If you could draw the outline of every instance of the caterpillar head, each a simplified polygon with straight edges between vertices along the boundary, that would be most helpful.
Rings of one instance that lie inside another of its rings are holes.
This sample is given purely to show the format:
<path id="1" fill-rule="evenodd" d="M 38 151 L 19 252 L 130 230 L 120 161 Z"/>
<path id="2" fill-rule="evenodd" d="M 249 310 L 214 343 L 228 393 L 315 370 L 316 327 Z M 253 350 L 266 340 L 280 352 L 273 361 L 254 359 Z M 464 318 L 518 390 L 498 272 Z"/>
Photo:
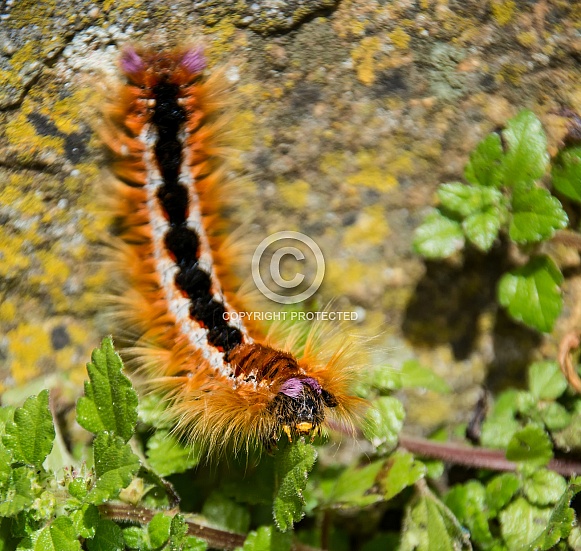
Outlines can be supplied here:
<path id="1" fill-rule="evenodd" d="M 276 418 L 277 423 L 287 435 L 291 442 L 293 435 L 315 435 L 325 418 L 325 407 L 334 407 L 338 405 L 334 396 L 320 386 L 318 381 L 310 377 L 291 377 L 282 384 L 272 405 L 272 410 Z"/>

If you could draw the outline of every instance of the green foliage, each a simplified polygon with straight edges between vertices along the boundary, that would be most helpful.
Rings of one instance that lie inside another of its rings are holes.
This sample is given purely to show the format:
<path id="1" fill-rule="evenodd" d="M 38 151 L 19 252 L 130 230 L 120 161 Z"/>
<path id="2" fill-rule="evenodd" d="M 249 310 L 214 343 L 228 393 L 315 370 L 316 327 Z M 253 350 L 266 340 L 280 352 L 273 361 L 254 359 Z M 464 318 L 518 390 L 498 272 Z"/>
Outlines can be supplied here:
<path id="1" fill-rule="evenodd" d="M 292 528 L 294 523 L 299 521 L 304 516 L 304 501 L 303 492 L 306 486 L 308 474 L 311 470 L 318 454 L 312 445 L 306 444 L 302 439 L 291 446 L 285 447 L 278 456 L 275 466 L 275 473 L 277 484 L 274 501 L 274 520 L 279 529 L 284 532 Z"/>
<path id="2" fill-rule="evenodd" d="M 102 340 L 101 348 L 95 349 L 92 355 L 92 362 L 87 364 L 87 370 L 91 381 L 85 383 L 85 396 L 79 399 L 77 406 L 77 419 L 79 424 L 87 430 L 96 434 L 102 431 L 109 431 L 122 438 L 125 443 L 132 436 L 137 418 L 137 395 L 128 378 L 123 375 L 121 359 L 114 349 L 112 339 L 109 337 Z"/>
<path id="3" fill-rule="evenodd" d="M 22 407 L 17 409 L 14 413 L 14 420 L 6 423 L 2 440 L 5 449 L 11 450 L 13 460 L 19 462 L 38 467 L 43 463 L 52 448 L 55 433 L 48 405 L 49 399 L 48 391 L 44 390 L 37 396 L 28 398 Z"/>
<path id="4" fill-rule="evenodd" d="M 530 365 L 528 390 L 508 390 L 499 396 L 482 426 L 482 441 L 502 449 L 517 465 L 516 472 L 497 474 L 482 470 L 476 477 L 435 494 L 433 478 L 442 476 L 443 468 L 440 462 L 421 460 L 396 444 L 405 418 L 402 403 L 386 393 L 413 387 L 446 393 L 450 390 L 447 384 L 415 360 L 406 361 L 400 370 L 380 368 L 371 373 L 368 397 L 372 404 L 362 421 L 363 437 L 358 444 L 366 447 L 346 465 L 335 461 L 335 452 L 316 465 L 317 448 L 301 438 L 291 443 L 283 440 L 274 455 L 234 457 L 208 466 L 202 450 L 191 449 L 174 437 L 156 407 L 142 405 L 143 419 L 137 424 L 138 403 L 110 339 L 105 339 L 88 366 L 91 381 L 85 386 L 87 395 L 78 402 L 83 425 L 95 432 L 86 454 L 90 464 L 63 465 L 54 472 L 46 470 L 55 433 L 46 390 L 26 400 L 21 408 L 0 408 L 0 550 L 200 551 L 225 545 L 240 550 L 289 551 L 299 540 L 318 549 L 325 540 L 334 551 L 348 550 L 353 526 L 362 551 L 397 550 L 463 549 L 493 550 L 575 548 L 581 537 L 571 500 L 581 489 L 581 478 L 568 481 L 549 467 L 558 435 L 569 446 L 565 433 L 581 412 L 581 399 L 572 398 L 557 364 L 548 360 Z M 380 530 L 383 511 L 401 510 L 401 532 Z M 182 499 L 179 513 L 171 485 L 160 477 L 168 475 Z M 163 419 L 156 432 L 147 424 Z M 116 403 L 120 394 L 128 399 L 121 407 Z"/>
<path id="5" fill-rule="evenodd" d="M 538 247 L 568 225 L 568 218 L 559 200 L 537 182 L 547 173 L 549 162 L 546 138 L 540 122 L 532 112 L 524 110 L 508 122 L 501 134 L 495 132 L 484 138 L 470 156 L 464 175 L 469 184 L 457 182 L 442 184 L 438 190 L 439 208 L 428 216 L 416 232 L 414 243 L 415 250 L 424 257 L 431 259 L 447 258 L 461 250 L 468 244 L 483 252 L 488 252 L 502 238 L 508 239 L 529 259 L 524 265 L 512 269 L 503 276 L 498 287 L 498 300 L 514 319 L 542 332 L 550 332 L 562 309 L 561 288 L 563 277 L 557 265 L 547 256 L 538 254 Z M 573 147 L 560 152 L 552 167 L 553 182 L 557 190 L 575 201 L 581 201 L 581 170 L 579 164 L 581 148 Z"/>

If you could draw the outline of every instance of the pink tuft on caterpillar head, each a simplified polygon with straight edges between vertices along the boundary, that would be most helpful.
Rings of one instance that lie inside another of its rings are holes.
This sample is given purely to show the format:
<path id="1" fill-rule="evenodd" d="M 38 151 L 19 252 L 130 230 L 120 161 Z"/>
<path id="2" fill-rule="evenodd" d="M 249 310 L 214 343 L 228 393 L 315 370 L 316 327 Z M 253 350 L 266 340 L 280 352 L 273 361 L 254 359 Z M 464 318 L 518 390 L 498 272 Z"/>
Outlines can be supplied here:
<path id="1" fill-rule="evenodd" d="M 143 60 L 139 55 L 136 50 L 132 47 L 128 47 L 123 50 L 120 60 L 120 66 L 124 73 L 129 74 L 133 74 L 141 72 L 145 69 L 145 64 Z"/>
<path id="2" fill-rule="evenodd" d="M 203 71 L 207 66 L 207 62 L 203 52 L 203 48 L 199 47 L 194 49 L 188 50 L 184 53 L 180 63 L 182 67 L 191 73 L 199 73 Z"/>

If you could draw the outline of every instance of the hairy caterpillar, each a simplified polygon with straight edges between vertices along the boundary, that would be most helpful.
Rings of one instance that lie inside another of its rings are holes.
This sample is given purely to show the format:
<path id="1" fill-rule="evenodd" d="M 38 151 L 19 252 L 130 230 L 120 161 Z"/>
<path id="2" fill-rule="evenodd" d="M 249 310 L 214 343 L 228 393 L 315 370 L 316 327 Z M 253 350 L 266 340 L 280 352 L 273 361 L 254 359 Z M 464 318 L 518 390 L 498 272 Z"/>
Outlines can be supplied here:
<path id="1" fill-rule="evenodd" d="M 270 446 L 285 432 L 290 440 L 298 435 L 316 435 L 329 413 L 348 420 L 361 401 L 349 393 L 355 375 L 345 354 L 338 352 L 325 360 L 317 349 L 314 337 L 309 338 L 300 359 L 283 345 L 275 346 L 258 328 L 243 325 L 233 313 L 241 310 L 242 302 L 236 291 L 236 279 L 228 264 L 229 251 L 220 232 L 220 210 L 224 203 L 226 177 L 219 144 L 221 101 L 219 75 L 205 76 L 206 61 L 200 48 L 166 50 L 126 47 L 119 62 L 126 80 L 105 114 L 104 136 L 114 158 L 112 169 L 116 179 L 108 198 L 117 226 L 118 240 L 114 246 L 113 271 L 118 278 L 117 315 L 132 333 L 135 344 L 129 351 L 147 388 L 167 401 L 167 410 L 180 433 L 217 449 L 232 444 L 235 449 L 248 448 L 255 443 Z"/>

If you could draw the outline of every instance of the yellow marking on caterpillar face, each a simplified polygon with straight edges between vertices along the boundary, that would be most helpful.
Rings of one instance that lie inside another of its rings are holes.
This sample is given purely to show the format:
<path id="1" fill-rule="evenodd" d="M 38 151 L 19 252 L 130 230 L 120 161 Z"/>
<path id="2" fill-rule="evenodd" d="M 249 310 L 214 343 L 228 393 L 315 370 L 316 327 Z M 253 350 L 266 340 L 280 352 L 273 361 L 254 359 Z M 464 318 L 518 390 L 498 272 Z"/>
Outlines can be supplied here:
<path id="1" fill-rule="evenodd" d="M 287 436 L 290 443 L 291 442 L 292 444 L 291 428 L 287 425 L 283 425 L 283 430 Z"/>
<path id="2" fill-rule="evenodd" d="M 311 431 L 313 427 L 312 423 L 308 422 L 301 422 L 296 424 L 296 430 L 301 434 L 307 434 Z"/>

